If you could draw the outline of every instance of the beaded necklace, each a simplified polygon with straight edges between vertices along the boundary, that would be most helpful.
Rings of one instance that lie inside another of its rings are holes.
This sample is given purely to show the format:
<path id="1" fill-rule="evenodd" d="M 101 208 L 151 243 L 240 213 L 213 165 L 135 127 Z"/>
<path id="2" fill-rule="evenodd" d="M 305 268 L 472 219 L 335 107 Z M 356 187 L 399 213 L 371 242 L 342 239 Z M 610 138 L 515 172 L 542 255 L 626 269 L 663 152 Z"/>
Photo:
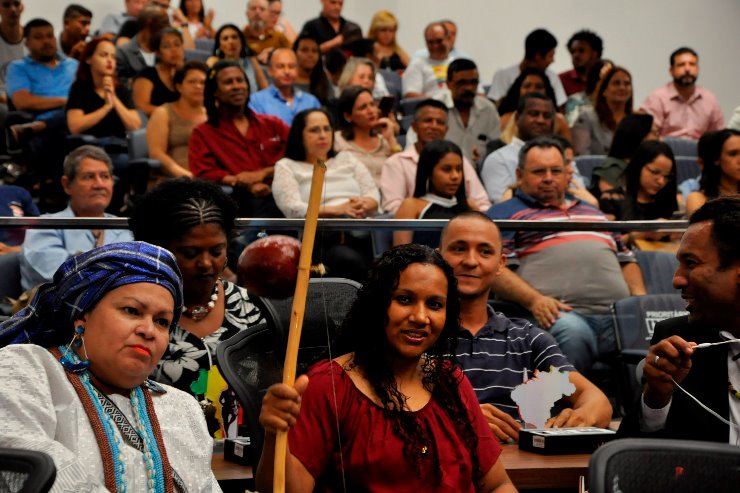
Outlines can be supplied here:
<path id="1" fill-rule="evenodd" d="M 88 370 L 75 373 L 67 371 L 67 376 L 81 400 L 90 421 L 100 449 L 104 467 L 105 484 L 108 489 L 120 493 L 127 493 L 127 486 L 124 479 L 125 465 L 121 458 L 121 437 L 115 432 L 116 424 L 101 403 L 101 397 L 107 399 L 92 385 Z M 160 453 L 164 448 L 160 429 L 149 393 L 145 392 L 141 385 L 130 391 L 129 397 L 134 417 L 136 431 L 141 438 L 143 449 L 142 453 L 147 469 L 147 493 L 170 493 L 174 491 L 171 468 L 165 454 Z M 64 346 L 50 350 L 58 360 L 69 365 L 80 364 L 80 359 L 74 351 L 67 351 Z"/>

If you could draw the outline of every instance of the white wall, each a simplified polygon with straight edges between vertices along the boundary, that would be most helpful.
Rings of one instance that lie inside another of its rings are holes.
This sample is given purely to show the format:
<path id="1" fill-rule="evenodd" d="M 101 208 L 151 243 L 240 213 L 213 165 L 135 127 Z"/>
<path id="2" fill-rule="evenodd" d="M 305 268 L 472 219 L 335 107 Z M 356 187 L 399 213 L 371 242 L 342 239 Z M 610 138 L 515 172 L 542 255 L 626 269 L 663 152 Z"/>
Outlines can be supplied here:
<path id="1" fill-rule="evenodd" d="M 569 68 L 569 55 L 564 45 L 572 33 L 583 28 L 595 30 L 605 41 L 605 56 L 632 71 L 635 90 L 635 100 L 638 105 L 652 89 L 668 81 L 668 58 L 671 51 L 684 44 L 699 51 L 701 67 L 700 83 L 713 91 L 719 99 L 727 118 L 740 102 L 740 64 L 737 60 L 740 53 L 740 37 L 737 26 L 740 15 L 740 0 L 714 0 L 703 2 L 696 0 L 394 0 L 345 0 L 344 16 L 357 22 L 366 30 L 373 13 L 381 8 L 393 11 L 400 20 L 399 41 L 409 53 L 423 46 L 423 28 L 428 22 L 441 18 L 453 18 L 459 25 L 458 48 L 468 53 L 478 64 L 484 81 L 489 82 L 496 68 L 521 61 L 525 35 L 535 28 L 545 27 L 558 38 L 559 44 L 553 69 L 560 71 Z M 59 27 L 66 0 L 25 0 L 24 21 L 37 16 L 47 18 Z M 206 6 L 216 9 L 216 25 L 228 22 L 244 25 L 246 0 L 205 0 Z M 299 30 L 304 21 L 317 15 L 320 9 L 320 0 L 283 0 L 286 17 Z M 93 25 L 97 26 L 106 12 L 122 10 L 123 0 L 73 0 L 90 8 L 94 13 Z"/>

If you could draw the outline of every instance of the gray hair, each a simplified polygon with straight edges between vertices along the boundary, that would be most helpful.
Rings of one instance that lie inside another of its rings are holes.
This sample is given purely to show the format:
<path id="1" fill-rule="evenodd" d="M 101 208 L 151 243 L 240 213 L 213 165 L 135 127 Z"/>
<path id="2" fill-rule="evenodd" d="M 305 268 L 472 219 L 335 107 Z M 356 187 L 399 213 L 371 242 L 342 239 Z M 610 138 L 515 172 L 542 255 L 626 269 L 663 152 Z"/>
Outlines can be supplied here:
<path id="1" fill-rule="evenodd" d="M 564 150 L 562 144 L 555 138 L 548 136 L 541 136 L 526 142 L 519 152 L 518 159 L 518 165 L 519 169 L 524 170 L 524 168 L 529 151 L 534 147 L 543 149 L 556 148 L 562 157 L 565 164 Z"/>
<path id="2" fill-rule="evenodd" d="M 368 66 L 371 70 L 374 78 L 376 73 L 376 68 L 373 62 L 369 58 L 363 57 L 351 57 L 346 63 L 338 80 L 337 86 L 342 90 L 349 86 L 349 82 L 359 66 L 364 65 Z"/>
<path id="3" fill-rule="evenodd" d="M 75 178 L 82 160 L 88 158 L 105 163 L 110 173 L 113 174 L 113 165 L 110 158 L 102 148 L 91 145 L 83 145 L 70 152 L 65 159 L 63 165 L 63 174 L 71 183 Z"/>

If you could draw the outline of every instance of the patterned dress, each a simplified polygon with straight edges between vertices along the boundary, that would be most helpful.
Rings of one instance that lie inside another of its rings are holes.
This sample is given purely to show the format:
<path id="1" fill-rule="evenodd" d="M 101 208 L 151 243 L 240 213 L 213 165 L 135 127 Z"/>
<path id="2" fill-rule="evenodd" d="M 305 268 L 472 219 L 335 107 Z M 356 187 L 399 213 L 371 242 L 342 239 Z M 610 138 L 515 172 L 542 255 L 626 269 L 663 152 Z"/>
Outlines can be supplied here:
<path id="1" fill-rule="evenodd" d="M 219 343 L 258 323 L 262 322 L 263 318 L 258 308 L 253 305 L 245 289 L 227 281 L 223 282 L 225 301 L 225 314 L 222 326 L 202 339 L 178 326 L 170 332 L 170 339 L 168 347 L 153 373 L 152 378 L 156 381 L 170 385 L 193 395 L 200 403 L 206 416 L 209 432 L 214 438 L 238 437 L 238 426 L 241 409 L 234 392 L 230 389 L 220 373 L 216 359 L 216 349 Z"/>

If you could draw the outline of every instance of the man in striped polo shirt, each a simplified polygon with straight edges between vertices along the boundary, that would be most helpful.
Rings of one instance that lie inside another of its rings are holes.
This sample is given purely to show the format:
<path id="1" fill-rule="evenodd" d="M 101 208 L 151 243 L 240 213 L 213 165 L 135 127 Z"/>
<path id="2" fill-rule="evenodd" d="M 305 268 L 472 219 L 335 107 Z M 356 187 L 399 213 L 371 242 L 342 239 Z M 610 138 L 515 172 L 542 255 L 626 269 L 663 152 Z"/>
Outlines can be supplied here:
<path id="1" fill-rule="evenodd" d="M 549 330 L 570 362 L 581 372 L 588 370 L 599 357 L 617 350 L 610 308 L 614 302 L 625 297 L 646 294 L 641 272 L 633 254 L 621 241 L 620 234 L 596 231 L 537 231 L 507 231 L 503 233 L 503 248 L 509 266 L 516 269 L 516 274 L 507 268 L 493 283 L 493 291 L 501 298 L 518 303 L 529 310 L 543 328 Z M 493 219 L 572 221 L 607 221 L 606 216 L 599 210 L 567 193 L 568 182 L 563 152 L 559 142 L 549 137 L 539 137 L 528 142 L 522 147 L 516 172 L 519 185 L 512 199 L 494 205 L 486 214 Z"/>
<path id="2" fill-rule="evenodd" d="M 534 376 L 534 370 L 548 371 L 553 367 L 561 371 L 569 371 L 569 381 L 575 385 L 576 391 L 559 402 L 547 426 L 561 427 L 584 426 L 607 426 L 611 418 L 612 409 L 606 396 L 594 385 L 574 369 L 560 351 L 553 337 L 525 320 L 509 318 L 490 309 L 488 301 L 492 283 L 504 271 L 506 258 L 502 253 L 501 235 L 493 221 L 482 213 L 470 211 L 459 215 L 447 224 L 441 236 L 440 252 L 455 271 L 461 302 L 461 327 L 458 338 L 457 358 L 465 374 L 473 386 L 490 427 L 500 440 L 517 440 L 521 424 L 517 407 L 511 398 L 513 388 Z"/>

